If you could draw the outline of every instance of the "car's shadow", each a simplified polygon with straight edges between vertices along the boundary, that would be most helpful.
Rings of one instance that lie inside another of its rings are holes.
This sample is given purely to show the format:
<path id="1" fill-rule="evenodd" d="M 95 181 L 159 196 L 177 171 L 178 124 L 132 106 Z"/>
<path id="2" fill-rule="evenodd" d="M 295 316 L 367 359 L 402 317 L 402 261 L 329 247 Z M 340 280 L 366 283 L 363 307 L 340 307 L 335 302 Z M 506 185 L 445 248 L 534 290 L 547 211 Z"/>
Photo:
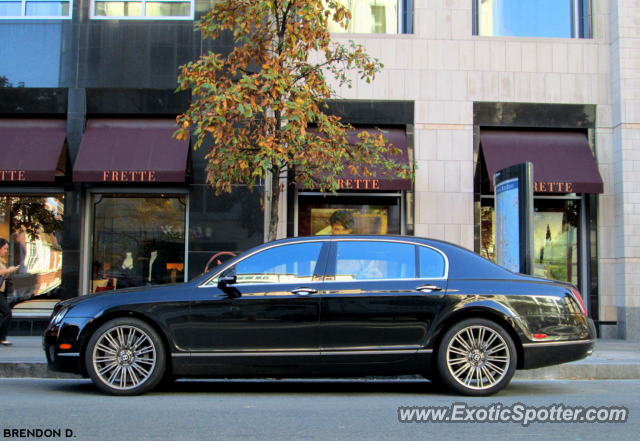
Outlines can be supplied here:
<path id="1" fill-rule="evenodd" d="M 428 380 L 410 380 L 406 381 L 390 380 L 311 380 L 281 379 L 235 380 L 184 379 L 168 384 L 163 384 L 152 391 L 148 395 L 197 394 L 257 394 L 272 395 L 289 394 L 342 395 L 346 394 L 357 395 L 379 395 L 383 394 L 413 396 L 434 395 L 460 397 L 441 384 L 429 382 Z M 554 395 L 577 391 L 574 381 L 541 381 L 513 381 L 497 395 L 503 398 L 509 397 Z M 88 380 L 68 381 L 52 382 L 51 388 L 62 393 L 85 395 L 105 395 Z"/>

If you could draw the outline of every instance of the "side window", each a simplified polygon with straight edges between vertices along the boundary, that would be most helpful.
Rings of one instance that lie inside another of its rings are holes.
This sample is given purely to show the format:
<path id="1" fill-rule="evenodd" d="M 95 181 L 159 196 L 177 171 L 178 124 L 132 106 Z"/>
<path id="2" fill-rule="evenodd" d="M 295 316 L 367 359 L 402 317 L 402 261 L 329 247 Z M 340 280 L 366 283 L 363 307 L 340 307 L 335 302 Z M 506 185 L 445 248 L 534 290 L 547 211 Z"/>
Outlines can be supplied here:
<path id="1" fill-rule="evenodd" d="M 438 252 L 432 249 L 420 246 L 420 254 L 419 252 L 420 260 L 420 278 L 442 278 L 445 274 L 445 261 L 442 255 Z"/>
<path id="2" fill-rule="evenodd" d="M 315 269 L 322 246 L 321 242 L 286 245 L 268 249 L 239 262 L 236 267 L 237 284 L 256 283 L 283 283 L 312 282 Z"/>
<path id="3" fill-rule="evenodd" d="M 335 280 L 340 281 L 376 279 L 396 279 L 415 278 L 415 245 L 389 242 L 359 241 L 346 241 L 337 243 L 336 267 Z"/>

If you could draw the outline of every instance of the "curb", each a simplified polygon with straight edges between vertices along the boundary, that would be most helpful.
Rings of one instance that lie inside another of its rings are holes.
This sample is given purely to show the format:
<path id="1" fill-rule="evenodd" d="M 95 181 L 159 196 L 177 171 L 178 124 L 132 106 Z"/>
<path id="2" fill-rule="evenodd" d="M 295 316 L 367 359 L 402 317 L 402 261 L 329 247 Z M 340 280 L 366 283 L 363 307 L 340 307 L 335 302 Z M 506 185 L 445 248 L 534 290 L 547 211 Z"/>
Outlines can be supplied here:
<path id="1" fill-rule="evenodd" d="M 640 364 L 568 364 L 537 369 L 516 371 L 514 379 L 525 380 L 569 379 L 586 379 L 609 380 L 621 380 L 640 379 Z"/>
<path id="2" fill-rule="evenodd" d="M 640 380 L 640 364 L 629 364 L 568 364 L 537 369 L 516 371 L 514 380 L 544 380 L 555 379 L 574 380 L 583 379 L 606 380 Z M 82 377 L 74 374 L 53 372 L 48 370 L 45 362 L 1 362 L 0 367 L 0 378 L 25 378 L 48 379 L 77 379 Z M 417 379 L 423 377 L 415 376 L 403 376 L 401 377 L 375 377 L 376 379 L 397 380 Z M 366 377 L 370 379 L 374 377 Z"/>

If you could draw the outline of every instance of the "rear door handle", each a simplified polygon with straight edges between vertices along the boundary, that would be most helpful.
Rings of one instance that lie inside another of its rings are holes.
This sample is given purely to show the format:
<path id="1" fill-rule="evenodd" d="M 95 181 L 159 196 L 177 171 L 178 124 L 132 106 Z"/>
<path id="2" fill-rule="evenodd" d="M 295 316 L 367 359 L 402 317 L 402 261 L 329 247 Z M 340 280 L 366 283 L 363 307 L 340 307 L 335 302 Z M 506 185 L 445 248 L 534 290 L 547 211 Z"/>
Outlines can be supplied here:
<path id="1" fill-rule="evenodd" d="M 441 291 L 442 287 L 430 284 L 424 284 L 426 285 L 421 285 L 417 287 L 416 286 L 416 290 L 422 292 L 426 292 Z"/>
<path id="2" fill-rule="evenodd" d="M 317 293 L 318 291 L 317 289 L 305 287 L 295 289 L 291 290 L 291 293 L 302 296 L 306 296 L 308 295 Z"/>

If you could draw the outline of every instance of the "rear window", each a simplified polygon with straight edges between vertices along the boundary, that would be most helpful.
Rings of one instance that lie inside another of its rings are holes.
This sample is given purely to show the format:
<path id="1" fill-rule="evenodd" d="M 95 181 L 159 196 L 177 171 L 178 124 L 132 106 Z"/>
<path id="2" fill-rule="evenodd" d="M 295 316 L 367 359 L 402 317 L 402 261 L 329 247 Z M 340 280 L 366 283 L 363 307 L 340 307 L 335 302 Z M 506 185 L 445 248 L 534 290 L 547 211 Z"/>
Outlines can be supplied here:
<path id="1" fill-rule="evenodd" d="M 420 278 L 442 278 L 445 274 L 445 261 L 443 255 L 431 248 L 423 247 L 421 245 L 419 254 L 420 262 Z"/>

